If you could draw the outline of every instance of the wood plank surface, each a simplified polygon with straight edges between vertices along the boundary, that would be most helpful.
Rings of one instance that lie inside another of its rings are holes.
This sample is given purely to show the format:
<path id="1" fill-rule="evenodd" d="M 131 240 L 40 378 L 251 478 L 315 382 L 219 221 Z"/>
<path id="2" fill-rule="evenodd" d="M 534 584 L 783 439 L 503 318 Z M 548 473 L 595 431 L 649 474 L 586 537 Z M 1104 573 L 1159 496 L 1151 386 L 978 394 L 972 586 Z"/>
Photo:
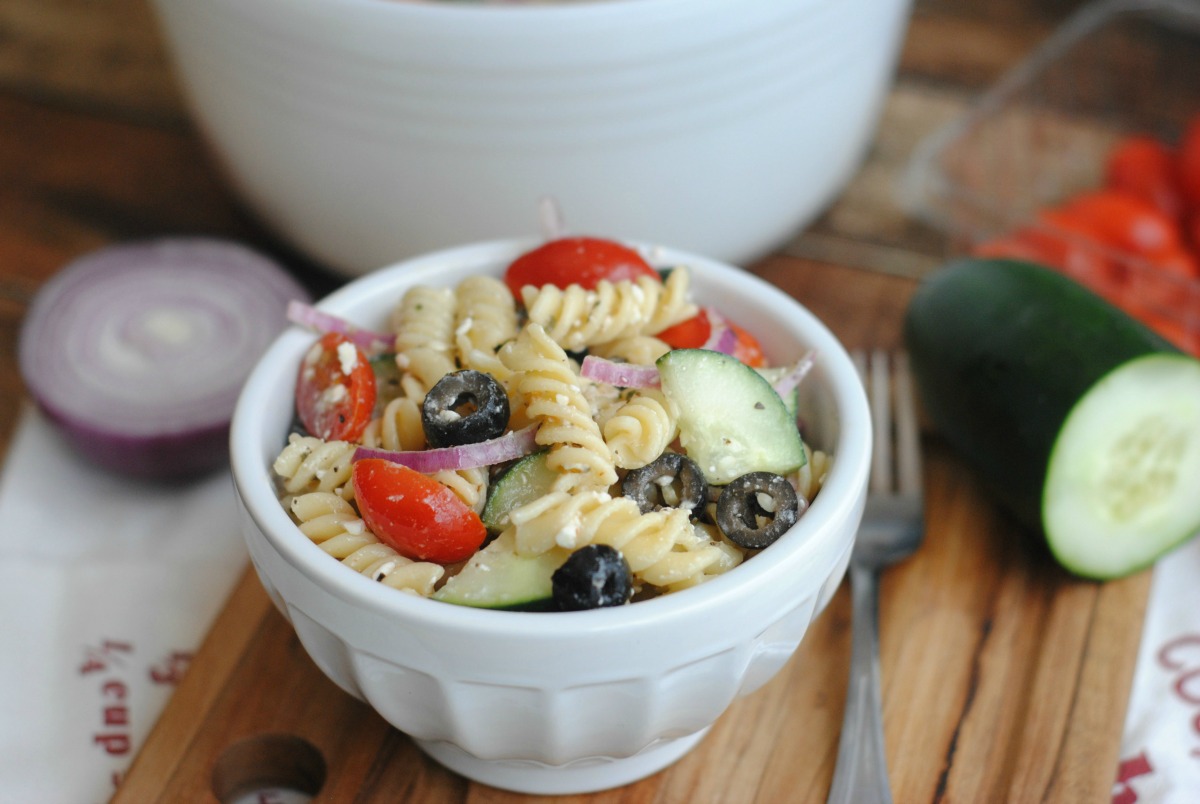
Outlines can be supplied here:
<path id="1" fill-rule="evenodd" d="M 1108 801 L 1150 578 L 1149 572 L 1105 585 L 1070 579 L 993 504 L 933 433 L 925 433 L 929 528 L 922 551 L 886 575 L 882 592 L 882 656 L 886 737 L 897 801 Z M 39 286 L 70 259 L 105 244 L 145 235 L 206 234 L 235 238 L 278 257 L 320 296 L 340 283 L 264 231 L 226 187 L 185 113 L 147 0 L 10 0 L 0 6 L 0 453 L 5 449 L 25 399 L 14 356 L 21 318 Z M 261 734 L 299 736 L 316 748 L 327 770 L 320 801 L 518 802 L 530 799 L 467 782 L 425 758 L 409 740 L 323 678 L 249 572 L 232 595 L 114 800 L 125 803 L 217 800 L 218 787 L 259 760 L 267 770 L 279 764 Z M 839 199 L 818 221 L 751 270 L 793 294 L 827 322 L 848 345 L 898 344 L 900 315 L 917 279 L 943 261 L 945 238 L 909 218 L 896 202 L 895 183 L 916 141 L 954 115 L 1080 4 L 1063 0 L 917 0 L 897 82 L 869 158 Z M 812 628 L 798 654 L 772 683 L 734 705 L 694 751 L 662 774 L 613 792 L 553 799 L 566 802 L 752 802 L 823 801 L 832 775 L 849 661 L 849 598 L 844 587 Z"/>

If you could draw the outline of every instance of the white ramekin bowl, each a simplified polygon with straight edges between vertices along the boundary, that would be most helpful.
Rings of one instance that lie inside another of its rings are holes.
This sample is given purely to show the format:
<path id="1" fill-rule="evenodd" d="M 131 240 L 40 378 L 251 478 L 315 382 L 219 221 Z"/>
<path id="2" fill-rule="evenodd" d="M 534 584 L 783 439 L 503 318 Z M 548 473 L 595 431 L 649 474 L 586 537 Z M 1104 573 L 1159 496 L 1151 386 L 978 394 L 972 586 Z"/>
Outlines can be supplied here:
<path id="1" fill-rule="evenodd" d="M 620 232 L 630 238 L 671 244 L 741 265 L 780 244 L 820 212 L 851 177 L 872 139 L 907 24 L 911 0 L 604 0 L 527 5 L 379 0 L 155 0 L 166 42 L 195 119 L 239 194 L 268 225 L 309 255 L 344 275 L 356 275 L 407 257 L 462 243 L 536 232 L 539 199 L 556 198 L 571 232 Z"/>
<path id="2" fill-rule="evenodd" d="M 767 283 L 726 264 L 669 249 L 644 249 L 653 264 L 690 266 L 696 297 L 743 323 L 762 341 L 770 361 L 783 364 L 814 348 L 817 365 L 801 384 L 808 439 L 833 454 L 833 466 L 819 495 L 791 532 L 743 565 L 698 587 L 615 609 L 546 614 L 477 610 L 410 596 L 372 581 L 326 555 L 294 526 L 276 496 L 269 466 L 284 445 L 293 414 L 293 390 L 298 364 L 314 336 L 297 328 L 282 334 L 255 368 L 241 395 L 232 427 L 232 465 L 252 562 L 274 602 L 290 621 L 313 661 L 341 688 L 367 703 L 439 761 L 467 777 L 501 788 L 532 793 L 578 793 L 621 785 L 660 770 L 689 750 L 735 698 L 759 688 L 789 660 L 813 619 L 829 601 L 845 572 L 865 498 L 871 439 L 867 402 L 852 362 L 832 333 L 800 304 Z M 381 327 L 394 303 L 413 284 L 453 285 L 470 274 L 499 271 L 530 242 L 496 241 L 421 256 L 357 279 L 325 299 L 319 307 L 364 326 Z"/>

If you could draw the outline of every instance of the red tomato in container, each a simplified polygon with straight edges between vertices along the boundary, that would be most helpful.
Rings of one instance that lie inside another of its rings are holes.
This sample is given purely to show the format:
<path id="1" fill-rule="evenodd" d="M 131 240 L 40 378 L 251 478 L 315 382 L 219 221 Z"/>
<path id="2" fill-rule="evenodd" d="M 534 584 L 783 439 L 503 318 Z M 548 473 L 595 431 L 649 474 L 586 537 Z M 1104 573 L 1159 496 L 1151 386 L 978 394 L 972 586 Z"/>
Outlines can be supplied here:
<path id="1" fill-rule="evenodd" d="M 357 440 L 370 422 L 376 399 L 375 375 L 365 355 L 344 336 L 332 332 L 325 335 L 312 346 L 302 359 L 296 385 L 295 400 L 297 413 L 307 432 L 324 440 Z"/>
<path id="2" fill-rule="evenodd" d="M 377 538 L 407 558 L 446 564 L 465 560 L 477 551 L 486 537 L 486 530 L 479 515 L 448 488 L 433 478 L 404 466 L 383 459 L 369 458 L 355 462 L 352 477 L 355 498 L 364 521 Z"/>
<path id="3" fill-rule="evenodd" d="M 547 284 L 562 288 L 576 283 L 586 289 L 593 289 L 599 281 L 635 280 L 642 276 L 658 279 L 659 275 L 635 250 L 611 240 L 591 237 L 571 237 L 552 240 L 517 257 L 506 270 L 504 280 L 517 299 L 521 299 L 521 288 L 530 285 L 541 287 Z"/>
<path id="4" fill-rule="evenodd" d="M 1180 186 L 1175 152 L 1163 142 L 1153 137 L 1143 135 L 1129 137 L 1117 143 L 1110 152 L 1106 164 L 1105 183 L 1108 188 L 1138 197 L 1152 204 L 1172 220 L 1179 220 L 1185 208 L 1182 190 Z"/>
<path id="5" fill-rule="evenodd" d="M 1084 229 L 1092 232 L 1102 242 L 1114 248 L 1151 258 L 1179 250 L 1182 246 L 1181 234 L 1177 223 L 1151 203 L 1141 198 L 1114 190 L 1100 190 L 1078 194 L 1058 209 L 1060 220 L 1071 219 Z"/>
<path id="6" fill-rule="evenodd" d="M 1194 208 L 1200 208 L 1200 113 L 1191 118 L 1178 147 L 1177 165 L 1179 184 L 1186 200 Z"/>

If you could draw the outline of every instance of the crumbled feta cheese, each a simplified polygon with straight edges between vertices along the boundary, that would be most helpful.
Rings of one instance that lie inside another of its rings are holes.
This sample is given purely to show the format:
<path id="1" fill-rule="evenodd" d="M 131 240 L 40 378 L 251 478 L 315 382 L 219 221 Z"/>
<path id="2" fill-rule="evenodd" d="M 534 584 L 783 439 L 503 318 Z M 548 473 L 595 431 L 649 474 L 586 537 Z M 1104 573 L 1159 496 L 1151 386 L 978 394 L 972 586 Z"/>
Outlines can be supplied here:
<path id="1" fill-rule="evenodd" d="M 358 352 L 354 345 L 348 342 L 343 342 L 337 346 L 337 354 L 339 361 L 341 370 L 344 375 L 348 376 L 353 372 L 357 365 L 358 361 Z"/>

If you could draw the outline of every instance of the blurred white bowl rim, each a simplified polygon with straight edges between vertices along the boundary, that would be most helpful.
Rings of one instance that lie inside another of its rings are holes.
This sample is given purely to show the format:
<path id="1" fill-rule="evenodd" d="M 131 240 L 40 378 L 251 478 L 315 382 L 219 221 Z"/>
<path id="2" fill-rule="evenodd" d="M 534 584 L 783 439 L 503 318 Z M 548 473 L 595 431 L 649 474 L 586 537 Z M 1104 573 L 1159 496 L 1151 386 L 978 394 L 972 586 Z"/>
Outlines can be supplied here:
<path id="1" fill-rule="evenodd" d="M 826 207 L 857 169 L 873 137 L 907 24 L 911 0 L 612 0 L 521 5 L 383 0 L 155 0 L 166 39 L 194 117 L 235 189 L 262 221 L 311 257 L 344 275 L 354 276 L 411 256 L 460 243 L 534 233 L 538 200 L 549 195 L 560 201 L 569 231 L 667 243 L 739 265 L 763 255 L 795 234 Z"/>

